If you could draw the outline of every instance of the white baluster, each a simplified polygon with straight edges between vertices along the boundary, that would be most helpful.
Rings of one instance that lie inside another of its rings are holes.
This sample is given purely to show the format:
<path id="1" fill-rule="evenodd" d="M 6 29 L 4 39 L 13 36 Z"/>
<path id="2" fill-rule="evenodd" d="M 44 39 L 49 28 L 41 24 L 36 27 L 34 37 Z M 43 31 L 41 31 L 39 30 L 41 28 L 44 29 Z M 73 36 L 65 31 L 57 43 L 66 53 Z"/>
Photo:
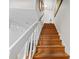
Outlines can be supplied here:
<path id="1" fill-rule="evenodd" d="M 28 45 L 27 41 L 25 45 L 24 55 L 23 59 L 25 59 L 27 55 L 27 53 L 26 55 L 27 51 L 26 47 L 28 47 L 27 43 Z"/>
<path id="2" fill-rule="evenodd" d="M 29 58 L 29 59 L 33 59 L 31 58 L 32 56 L 32 38 L 33 32 L 30 38 L 30 44 L 31 42 L 30 47 Z"/>
<path id="3" fill-rule="evenodd" d="M 27 56 L 29 56 L 29 58 L 30 59 L 32 59 L 35 53 L 36 49 L 36 47 L 38 43 L 39 37 L 38 39 L 39 35 L 39 33 L 41 26 L 41 25 L 40 21 L 34 30 L 31 36 L 30 36 L 28 41 L 30 41 L 26 43 L 27 45 L 25 48 L 26 57 Z M 28 45 L 30 42 L 30 51 L 29 49 L 29 45 Z M 28 53 L 29 51 L 29 55 L 28 55 L 27 51 Z M 40 28 L 39 29 L 39 27 L 40 27 Z M 33 44 L 33 45 L 32 46 L 32 44 Z M 26 51 L 26 49 L 27 49 L 27 50 Z"/>
<path id="4" fill-rule="evenodd" d="M 32 56 L 33 56 L 35 51 L 34 52 L 35 48 L 35 41 L 34 43 L 35 39 L 35 31 L 34 29 L 33 36 L 33 52 Z"/>
<path id="5" fill-rule="evenodd" d="M 29 49 L 29 39 L 27 43 L 26 41 L 25 52 L 25 58 L 24 56 L 25 59 L 28 58 L 29 54 L 28 55 Z"/>

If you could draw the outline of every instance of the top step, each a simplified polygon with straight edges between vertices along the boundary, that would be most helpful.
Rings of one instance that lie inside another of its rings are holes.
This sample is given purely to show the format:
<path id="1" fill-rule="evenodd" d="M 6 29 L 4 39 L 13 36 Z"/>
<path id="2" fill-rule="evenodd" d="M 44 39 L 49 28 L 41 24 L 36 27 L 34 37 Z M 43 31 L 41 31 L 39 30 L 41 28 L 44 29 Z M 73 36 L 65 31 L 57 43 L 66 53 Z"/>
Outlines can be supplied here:
<path id="1" fill-rule="evenodd" d="M 45 23 L 43 27 L 43 29 L 55 29 L 56 31 L 55 25 L 51 23 Z"/>

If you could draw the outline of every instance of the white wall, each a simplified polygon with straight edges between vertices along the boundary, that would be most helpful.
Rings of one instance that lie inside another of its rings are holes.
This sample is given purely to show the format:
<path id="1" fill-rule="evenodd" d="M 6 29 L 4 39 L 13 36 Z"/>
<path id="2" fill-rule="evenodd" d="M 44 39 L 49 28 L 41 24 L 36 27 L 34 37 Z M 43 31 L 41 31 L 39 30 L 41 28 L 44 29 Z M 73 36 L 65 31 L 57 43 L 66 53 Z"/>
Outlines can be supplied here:
<path id="1" fill-rule="evenodd" d="M 23 9 L 35 9 L 36 0 L 10 0 L 10 6 L 9 4 L 10 8 L 14 8 Z"/>
<path id="2" fill-rule="evenodd" d="M 54 9 L 56 2 L 56 0 L 44 0 L 44 5 L 45 9 L 44 12 L 44 16 L 42 20 L 45 22 L 43 23 L 50 23 L 53 19 L 54 15 Z M 51 18 L 51 21 L 50 20 Z"/>
<path id="3" fill-rule="evenodd" d="M 32 26 L 32 24 L 38 20 L 39 20 L 40 16 L 41 18 L 42 12 L 36 11 L 36 7 L 35 9 L 36 5 L 35 7 L 36 1 L 37 0 L 10 0 L 10 4 L 9 7 L 10 5 L 9 10 L 9 30 L 10 28 L 9 32 L 10 30 L 9 40 L 9 44 L 10 48 L 14 43 L 15 45 L 15 43 L 20 36 L 23 35 L 23 34 L 26 30 L 27 29 L 31 26 Z M 18 45 L 17 43 L 16 46 L 11 49 L 10 54 L 10 59 L 16 59 L 15 55 L 16 57 L 17 55 L 20 51 L 21 51 L 24 46 L 27 39 L 30 35 L 29 34 L 31 34 L 31 30 L 32 31 L 31 29 L 29 33 L 27 33 L 27 34 L 24 38 L 23 36 L 23 39 L 20 40 Z"/>
<path id="4" fill-rule="evenodd" d="M 32 25 L 35 21 L 39 20 L 39 19 L 42 14 L 41 12 L 37 11 L 36 10 L 35 6 L 36 7 L 35 3 L 36 5 L 36 0 L 10 0 L 10 4 L 9 7 L 10 5 L 9 9 L 10 7 L 9 12 L 9 22 L 10 26 L 9 24 L 10 29 L 10 33 L 9 40 L 10 38 L 9 42 L 10 40 L 10 45 L 12 45 L 19 37 L 20 36 L 21 36 L 26 29 Z M 17 30 L 17 28 L 18 28 L 18 29 Z"/>
<path id="5" fill-rule="evenodd" d="M 57 15 L 56 16 L 54 20 L 55 26 L 56 24 L 57 29 L 60 33 L 61 37 L 62 40 L 64 45 L 65 45 L 66 50 L 69 55 L 70 51 L 70 10 L 69 12 L 70 8 L 70 6 L 69 2 L 70 4 L 69 0 L 63 0 L 63 2 L 59 10 Z"/>

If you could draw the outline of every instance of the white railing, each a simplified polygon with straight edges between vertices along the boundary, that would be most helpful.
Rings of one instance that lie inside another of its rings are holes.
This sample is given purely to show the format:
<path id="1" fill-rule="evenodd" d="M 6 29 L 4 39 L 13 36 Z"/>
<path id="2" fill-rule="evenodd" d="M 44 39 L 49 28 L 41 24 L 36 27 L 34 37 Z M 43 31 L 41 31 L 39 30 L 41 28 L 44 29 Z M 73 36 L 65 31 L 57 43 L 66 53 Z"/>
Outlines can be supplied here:
<path id="1" fill-rule="evenodd" d="M 25 52 L 24 56 L 25 54 L 24 59 L 26 58 L 27 59 L 32 59 L 36 50 L 36 47 L 38 43 L 40 33 L 43 23 L 39 23 L 36 27 L 35 29 L 29 38 L 29 39 L 26 43 L 25 48 Z M 28 48 L 28 49 L 27 50 L 27 48 Z"/>
<path id="2" fill-rule="evenodd" d="M 9 50 L 10 50 L 10 53 L 9 58 L 12 59 L 32 59 L 36 50 L 37 42 L 38 44 L 39 37 L 43 24 L 44 23 L 40 21 L 42 17 L 44 16 L 42 15 L 39 20 L 39 21 L 36 21 L 30 28 L 26 30 L 24 34 L 20 37 L 19 36 L 19 40 L 18 38 L 17 41 L 11 46 Z"/>

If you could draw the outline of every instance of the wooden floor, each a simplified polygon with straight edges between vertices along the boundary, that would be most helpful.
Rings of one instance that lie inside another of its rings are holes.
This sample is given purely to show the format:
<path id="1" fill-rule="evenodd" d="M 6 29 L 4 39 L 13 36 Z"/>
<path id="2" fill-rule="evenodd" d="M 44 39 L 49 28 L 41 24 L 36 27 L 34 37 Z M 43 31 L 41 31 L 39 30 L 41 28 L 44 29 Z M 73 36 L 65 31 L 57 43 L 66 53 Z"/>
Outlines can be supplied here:
<path id="1" fill-rule="evenodd" d="M 62 44 L 62 40 L 60 40 L 60 37 L 55 27 L 55 25 L 50 23 L 50 24 L 45 23 L 43 27 L 39 38 L 39 42 L 37 47 L 36 52 L 33 58 L 34 59 L 69 59 L 69 55 L 67 53 L 66 55 L 65 48 Z"/>

